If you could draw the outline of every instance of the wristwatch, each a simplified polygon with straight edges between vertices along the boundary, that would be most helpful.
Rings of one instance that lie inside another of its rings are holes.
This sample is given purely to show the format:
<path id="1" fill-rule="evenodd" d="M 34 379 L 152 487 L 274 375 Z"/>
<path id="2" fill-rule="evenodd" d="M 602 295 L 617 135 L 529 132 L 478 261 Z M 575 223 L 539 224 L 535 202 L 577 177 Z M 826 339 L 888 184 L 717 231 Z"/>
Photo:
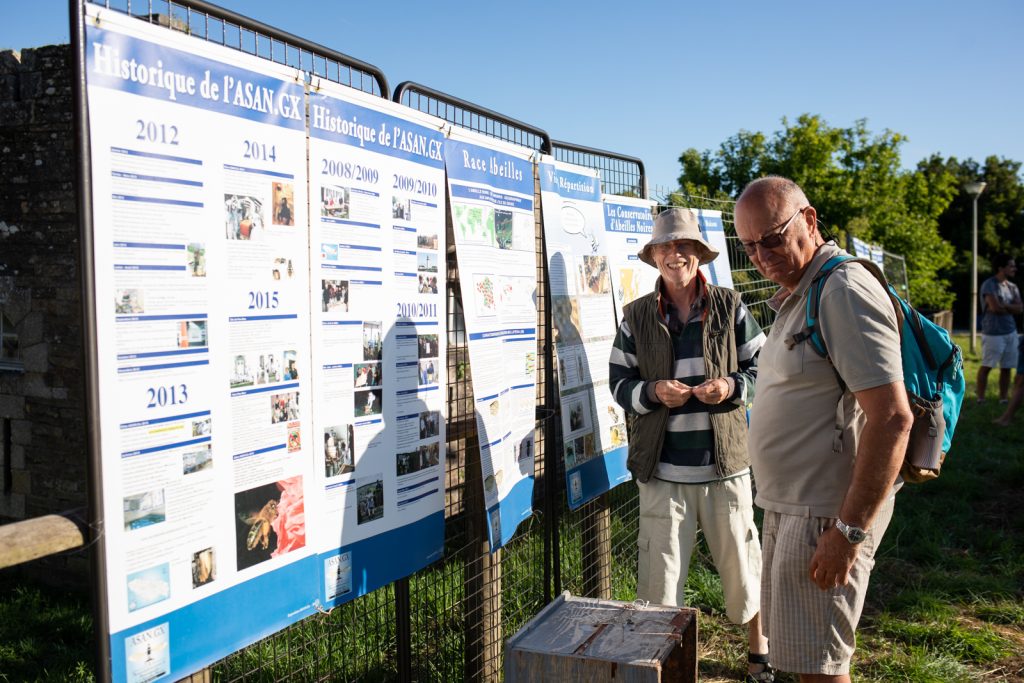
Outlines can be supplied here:
<path id="1" fill-rule="evenodd" d="M 846 539 L 851 544 L 855 545 L 864 541 L 866 537 L 866 531 L 862 528 L 855 526 L 850 526 L 837 517 L 835 527 Z"/>

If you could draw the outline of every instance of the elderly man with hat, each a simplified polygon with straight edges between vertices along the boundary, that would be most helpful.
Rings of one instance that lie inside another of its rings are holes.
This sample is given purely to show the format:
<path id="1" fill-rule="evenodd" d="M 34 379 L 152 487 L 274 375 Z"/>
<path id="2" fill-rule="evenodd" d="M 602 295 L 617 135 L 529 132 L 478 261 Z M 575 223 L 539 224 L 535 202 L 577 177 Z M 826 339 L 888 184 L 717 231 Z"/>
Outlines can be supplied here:
<path id="1" fill-rule="evenodd" d="M 774 677 L 760 623 L 761 549 L 753 517 L 750 464 L 747 448 L 746 402 L 752 397 L 758 353 L 766 337 L 735 291 L 708 284 L 698 267 L 713 261 L 719 254 L 701 235 L 697 216 L 686 208 L 668 208 L 655 218 L 652 237 L 637 256 L 661 273 L 654 291 L 625 306 L 610 358 L 610 387 L 617 403 L 633 416 L 627 464 L 639 487 L 638 598 L 659 604 L 681 605 L 698 525 L 702 530 L 723 584 L 728 619 L 748 626 L 749 654 L 747 681 L 773 681 Z"/>

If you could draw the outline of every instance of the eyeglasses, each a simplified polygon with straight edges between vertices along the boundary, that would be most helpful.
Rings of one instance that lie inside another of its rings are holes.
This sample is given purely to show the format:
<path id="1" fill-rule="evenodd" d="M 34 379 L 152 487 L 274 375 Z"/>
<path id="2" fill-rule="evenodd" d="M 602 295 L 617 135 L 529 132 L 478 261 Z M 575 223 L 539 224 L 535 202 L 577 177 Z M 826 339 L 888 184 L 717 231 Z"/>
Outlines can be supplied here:
<path id="1" fill-rule="evenodd" d="M 768 249 L 775 249 L 782 245 L 784 241 L 784 235 L 796 217 L 809 208 L 809 205 L 799 209 L 786 221 L 780 227 L 771 229 L 774 230 L 762 239 L 750 242 L 741 242 L 741 245 L 748 256 L 754 256 L 757 252 L 758 246 Z"/>

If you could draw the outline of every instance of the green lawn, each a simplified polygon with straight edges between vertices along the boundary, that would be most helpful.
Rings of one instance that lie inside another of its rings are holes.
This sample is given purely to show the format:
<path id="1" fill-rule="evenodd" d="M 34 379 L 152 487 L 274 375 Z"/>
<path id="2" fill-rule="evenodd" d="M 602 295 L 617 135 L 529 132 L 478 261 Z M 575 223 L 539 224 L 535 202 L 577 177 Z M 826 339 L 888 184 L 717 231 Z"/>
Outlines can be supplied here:
<path id="1" fill-rule="evenodd" d="M 970 387 L 954 443 L 939 480 L 906 487 L 898 496 L 894 519 L 880 551 L 859 636 L 854 675 L 857 681 L 947 682 L 952 681 L 1024 681 L 1024 508 L 1020 505 L 1024 486 L 1024 413 L 1007 429 L 991 424 L 999 413 L 994 376 L 989 385 L 989 401 L 976 406 Z M 0 681 L 91 681 L 91 624 L 86 596 L 33 587 L 7 573 L 0 573 Z M 703 681 L 736 680 L 744 668 L 745 640 L 741 630 L 725 621 L 720 582 L 703 554 L 691 571 L 687 590 L 691 605 L 701 607 L 700 667 Z M 416 606 L 414 633 L 430 635 L 422 653 L 418 637 L 413 650 L 434 665 L 415 664 L 425 680 L 454 681 L 459 669 L 459 607 L 451 603 L 460 593 L 458 568 L 451 561 L 413 579 L 413 595 L 422 595 L 417 584 L 431 585 L 426 574 L 440 572 L 449 575 L 438 606 Z M 315 635 L 318 629 L 327 632 L 365 620 L 353 608 L 338 610 L 330 617 L 315 617 L 275 639 L 328 643 L 331 639 Z M 519 566 L 511 558 L 505 562 L 506 610 L 516 613 L 513 622 L 528 618 L 532 605 L 515 577 L 537 575 L 536 566 Z M 630 600 L 636 584 L 625 557 L 613 567 L 614 597 Z M 242 671 L 257 660 L 267 661 L 265 642 L 235 662 Z M 382 655 L 389 645 L 382 642 L 366 648 L 354 642 L 345 648 L 350 658 L 371 650 Z M 968 355 L 966 373 L 972 387 L 979 358 Z M 321 673 L 334 655 L 319 653 Z M 539 551 L 524 554 L 524 563 L 539 561 Z M 230 677 L 240 673 L 229 666 L 219 672 Z M 564 563 L 578 562 L 567 548 Z M 394 671 L 387 662 L 373 665 L 384 671 Z M 572 538 L 568 527 L 562 540 Z M 513 609 L 522 598 L 528 603 Z"/>

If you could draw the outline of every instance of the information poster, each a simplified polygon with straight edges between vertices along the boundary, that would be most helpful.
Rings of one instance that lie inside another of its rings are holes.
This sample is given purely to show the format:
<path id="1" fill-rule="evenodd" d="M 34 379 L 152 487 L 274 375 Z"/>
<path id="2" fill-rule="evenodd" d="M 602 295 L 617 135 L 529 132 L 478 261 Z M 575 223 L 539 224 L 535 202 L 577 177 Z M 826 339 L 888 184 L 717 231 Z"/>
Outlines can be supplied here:
<path id="1" fill-rule="evenodd" d="M 415 572 L 443 555 L 446 381 L 445 286 L 445 193 L 442 121 L 346 87 L 323 83 L 310 92 L 310 177 L 313 346 L 313 364 L 318 380 L 314 387 L 317 484 L 324 498 L 324 516 L 315 541 L 323 572 L 321 599 L 328 606 L 347 601 Z"/>
<path id="2" fill-rule="evenodd" d="M 318 566 L 307 541 L 307 522 L 318 519 L 310 406 L 309 292 L 306 201 L 307 183 L 304 88 L 296 71 L 236 51 L 215 47 L 88 4 L 85 46 L 91 153 L 99 407 L 108 619 L 113 681 L 175 680 L 316 611 Z"/>
<path id="3" fill-rule="evenodd" d="M 534 165 L 525 150 L 470 132 L 453 130 L 445 148 L 454 238 L 458 256 L 459 275 L 472 379 L 491 551 L 506 545 L 521 522 L 532 515 L 537 359 L 537 294 L 534 205 Z"/>
<path id="4" fill-rule="evenodd" d="M 722 287 L 733 288 L 733 282 L 727 241 L 721 212 L 716 210 L 698 209 L 691 209 L 697 216 L 701 231 L 704 238 L 710 245 L 719 251 L 719 256 L 710 264 L 703 265 L 699 268 L 709 283 Z"/>
<path id="5" fill-rule="evenodd" d="M 638 253 L 651 238 L 653 227 L 653 212 L 654 202 L 642 199 L 629 198 L 616 195 L 604 195 L 603 200 L 606 245 L 612 276 L 612 285 L 617 315 L 620 319 L 623 307 L 634 300 L 653 291 L 659 275 L 658 270 L 646 264 L 639 259 Z"/>
<path id="6" fill-rule="evenodd" d="M 624 411 L 614 401 L 608 386 L 608 361 L 617 329 L 613 300 L 613 273 L 608 255 L 604 210 L 601 199 L 599 177 L 596 171 L 559 162 L 545 156 L 540 165 L 541 198 L 553 316 L 567 492 L 570 509 L 575 509 L 630 478 L 626 465 L 627 441 Z"/>

